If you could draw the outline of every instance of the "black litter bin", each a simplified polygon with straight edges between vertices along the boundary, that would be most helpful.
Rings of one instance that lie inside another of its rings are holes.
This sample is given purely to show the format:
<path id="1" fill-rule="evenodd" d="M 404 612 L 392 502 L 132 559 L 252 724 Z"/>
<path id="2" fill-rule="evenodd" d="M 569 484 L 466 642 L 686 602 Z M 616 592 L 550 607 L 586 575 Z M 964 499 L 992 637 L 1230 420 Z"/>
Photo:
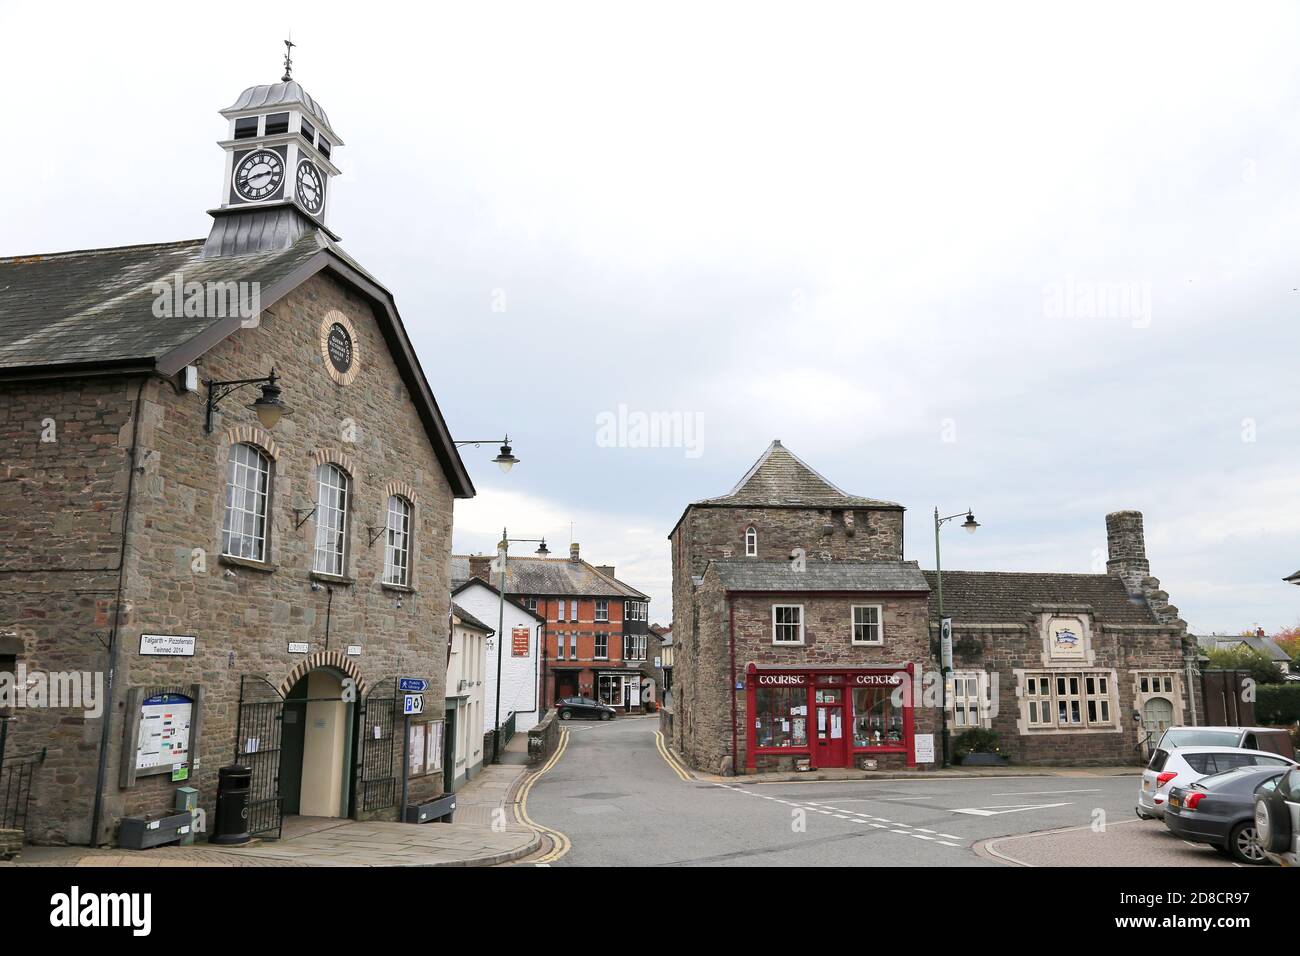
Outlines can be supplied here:
<path id="1" fill-rule="evenodd" d="M 252 771 L 247 767 L 234 765 L 220 768 L 214 828 L 209 843 L 230 845 L 246 843 L 251 840 L 249 825 L 249 801 Z"/>

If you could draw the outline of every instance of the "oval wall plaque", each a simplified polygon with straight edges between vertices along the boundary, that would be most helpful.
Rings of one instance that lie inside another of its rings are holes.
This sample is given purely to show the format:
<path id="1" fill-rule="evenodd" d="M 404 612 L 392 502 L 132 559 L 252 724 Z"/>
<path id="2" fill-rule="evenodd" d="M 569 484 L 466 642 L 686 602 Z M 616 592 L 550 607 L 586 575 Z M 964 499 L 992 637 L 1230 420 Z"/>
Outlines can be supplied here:
<path id="1" fill-rule="evenodd" d="M 349 385 L 359 373 L 358 336 L 354 324 L 339 310 L 331 310 L 323 319 L 320 329 L 320 346 L 326 372 L 340 385 Z"/>

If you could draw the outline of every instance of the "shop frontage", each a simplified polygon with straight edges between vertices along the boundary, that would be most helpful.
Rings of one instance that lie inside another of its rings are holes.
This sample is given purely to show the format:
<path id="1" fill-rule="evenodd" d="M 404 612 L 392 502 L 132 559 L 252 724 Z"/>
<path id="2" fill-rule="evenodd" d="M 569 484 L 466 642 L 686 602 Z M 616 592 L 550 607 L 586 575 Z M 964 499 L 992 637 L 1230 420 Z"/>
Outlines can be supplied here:
<path id="1" fill-rule="evenodd" d="M 749 664 L 745 683 L 747 726 L 746 766 L 750 771 L 778 766 L 800 769 L 864 767 L 885 763 L 915 767 L 913 743 L 912 663 L 902 665 L 867 668 L 817 667 L 791 668 Z"/>

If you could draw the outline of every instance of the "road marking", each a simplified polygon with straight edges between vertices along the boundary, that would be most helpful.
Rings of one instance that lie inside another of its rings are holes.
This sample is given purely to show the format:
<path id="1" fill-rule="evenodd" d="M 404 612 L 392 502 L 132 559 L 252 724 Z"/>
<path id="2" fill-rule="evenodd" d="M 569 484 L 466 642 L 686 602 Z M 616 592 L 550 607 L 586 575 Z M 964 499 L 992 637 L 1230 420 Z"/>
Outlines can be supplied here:
<path id="1" fill-rule="evenodd" d="M 1040 795 L 1070 794 L 1079 793 L 1091 793 L 1102 792 L 1100 788 L 1096 789 L 1059 790 L 1049 791 L 1029 791 L 1002 793 L 993 793 L 992 796 L 1000 796 L 1004 795 L 1011 796 Z"/>
<path id="2" fill-rule="evenodd" d="M 566 728 L 561 730 L 559 745 L 551 758 L 537 771 L 528 777 L 516 796 L 513 808 L 517 822 L 549 837 L 552 842 L 552 847 L 548 852 L 534 861 L 534 865 L 547 866 L 564 856 L 572 846 L 570 840 L 561 832 L 540 824 L 530 818 L 527 812 L 527 800 L 532 789 L 540 778 L 557 764 L 567 747 L 570 731 Z"/>
<path id="3" fill-rule="evenodd" d="M 953 809 L 949 812 L 986 817 L 1029 810 L 1045 809 L 1073 805 L 1069 802 L 1040 805 L 1007 805 L 976 808 Z"/>
<path id="4" fill-rule="evenodd" d="M 662 732 L 656 730 L 655 735 L 656 748 L 661 756 L 678 777 L 684 781 L 689 781 L 693 778 L 688 771 L 679 763 L 668 749 Z"/>

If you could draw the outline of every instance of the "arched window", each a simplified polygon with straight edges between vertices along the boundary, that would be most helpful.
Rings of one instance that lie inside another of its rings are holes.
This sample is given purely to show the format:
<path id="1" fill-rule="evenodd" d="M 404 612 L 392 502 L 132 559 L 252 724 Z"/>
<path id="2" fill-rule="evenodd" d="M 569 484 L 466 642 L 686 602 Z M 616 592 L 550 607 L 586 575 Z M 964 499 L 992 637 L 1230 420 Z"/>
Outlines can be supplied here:
<path id="1" fill-rule="evenodd" d="M 230 446 L 223 525 L 222 554 L 257 561 L 267 561 L 267 522 L 269 491 L 270 458 L 255 446 L 239 443 Z"/>
<path id="2" fill-rule="evenodd" d="M 387 529 L 385 557 L 384 583 L 401 586 L 410 586 L 411 521 L 412 515 L 412 506 L 408 499 L 395 495 L 388 498 L 387 515 Z"/>
<path id="3" fill-rule="evenodd" d="M 746 556 L 757 556 L 757 533 L 755 528 L 751 526 L 746 530 L 745 537 L 745 550 Z"/>
<path id="4" fill-rule="evenodd" d="M 346 472 L 335 464 L 326 462 L 317 467 L 318 494 L 317 500 L 315 553 L 313 567 L 316 572 L 340 576 L 344 574 L 346 547 L 349 486 L 350 481 Z"/>

